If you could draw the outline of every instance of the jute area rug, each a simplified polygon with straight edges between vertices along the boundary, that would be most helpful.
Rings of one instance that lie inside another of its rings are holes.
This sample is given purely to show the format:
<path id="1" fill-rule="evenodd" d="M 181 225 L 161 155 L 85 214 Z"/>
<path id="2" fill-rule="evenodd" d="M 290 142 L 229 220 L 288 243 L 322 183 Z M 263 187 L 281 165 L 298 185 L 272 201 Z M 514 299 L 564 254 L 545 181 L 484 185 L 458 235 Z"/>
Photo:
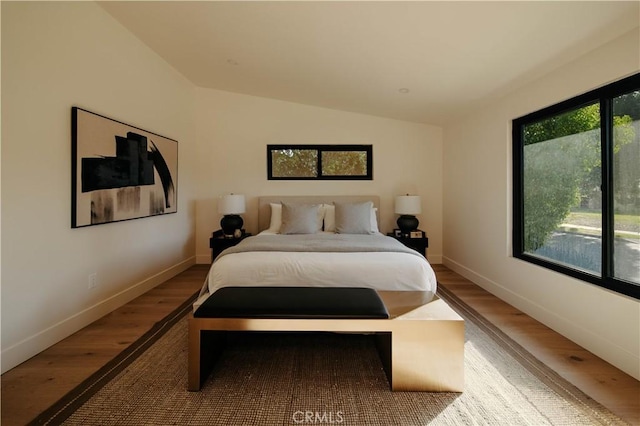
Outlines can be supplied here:
<path id="1" fill-rule="evenodd" d="M 168 331 L 156 333 L 147 346 L 141 346 L 140 355 L 127 356 L 90 379 L 33 422 L 39 424 L 96 425 L 286 425 L 305 424 L 388 425 L 614 425 L 626 423 L 551 371 L 454 296 L 442 289 L 442 297 L 466 319 L 465 367 L 465 391 L 461 393 L 391 392 L 371 336 L 324 333 L 296 334 L 274 333 L 248 333 L 234 334 L 201 392 L 187 392 L 187 307 L 174 316 L 174 325 L 166 327 Z"/>

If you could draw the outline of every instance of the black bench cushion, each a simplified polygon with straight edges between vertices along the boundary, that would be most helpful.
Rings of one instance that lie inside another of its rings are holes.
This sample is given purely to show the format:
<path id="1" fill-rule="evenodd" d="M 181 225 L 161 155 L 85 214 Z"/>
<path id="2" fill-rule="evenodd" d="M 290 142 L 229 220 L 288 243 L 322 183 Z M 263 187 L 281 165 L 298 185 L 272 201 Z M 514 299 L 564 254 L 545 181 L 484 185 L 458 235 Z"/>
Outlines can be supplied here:
<path id="1" fill-rule="evenodd" d="M 375 290 L 367 288 L 352 288 L 338 287 L 334 288 L 316 287 L 224 287 L 214 292 L 194 313 L 194 317 L 199 318 L 286 318 L 334 319 L 350 318 L 380 319 L 389 317 L 386 307 Z"/>

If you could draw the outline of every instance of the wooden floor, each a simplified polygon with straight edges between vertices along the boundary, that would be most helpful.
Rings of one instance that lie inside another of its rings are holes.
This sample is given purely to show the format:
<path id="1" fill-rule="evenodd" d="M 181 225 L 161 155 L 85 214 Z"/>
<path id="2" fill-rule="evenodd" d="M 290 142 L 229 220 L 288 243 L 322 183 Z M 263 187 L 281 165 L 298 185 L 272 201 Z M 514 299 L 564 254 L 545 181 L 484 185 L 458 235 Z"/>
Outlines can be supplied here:
<path id="1" fill-rule="evenodd" d="M 3 426 L 26 424 L 89 376 L 152 327 L 154 323 L 163 318 L 200 288 L 208 269 L 208 265 L 196 265 L 179 275 L 4 374 L 1 378 L 1 415 L 0 422 Z M 617 369 L 488 293 L 481 288 L 441 265 L 434 265 L 439 283 L 451 291 L 513 338 L 538 358 L 587 394 L 632 424 L 640 424 L 640 382 Z"/>

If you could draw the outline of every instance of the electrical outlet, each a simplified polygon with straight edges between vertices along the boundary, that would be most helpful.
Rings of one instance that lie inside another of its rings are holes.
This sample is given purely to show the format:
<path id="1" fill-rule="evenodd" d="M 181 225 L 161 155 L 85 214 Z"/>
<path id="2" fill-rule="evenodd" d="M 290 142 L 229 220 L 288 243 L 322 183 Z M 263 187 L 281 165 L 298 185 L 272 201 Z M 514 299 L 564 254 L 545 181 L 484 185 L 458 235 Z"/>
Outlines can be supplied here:
<path id="1" fill-rule="evenodd" d="M 97 273 L 93 273 L 88 276 L 88 289 L 92 289 L 96 287 L 98 283 L 97 277 Z"/>

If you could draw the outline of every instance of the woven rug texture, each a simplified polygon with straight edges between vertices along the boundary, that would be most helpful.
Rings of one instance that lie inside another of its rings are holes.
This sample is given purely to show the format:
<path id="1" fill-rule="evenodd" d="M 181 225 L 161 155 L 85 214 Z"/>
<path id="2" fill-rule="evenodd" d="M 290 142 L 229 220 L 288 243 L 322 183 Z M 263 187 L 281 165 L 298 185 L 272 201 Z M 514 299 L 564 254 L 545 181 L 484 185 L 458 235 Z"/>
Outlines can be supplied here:
<path id="1" fill-rule="evenodd" d="M 465 317 L 465 391 L 461 393 L 391 392 L 371 335 L 320 333 L 237 333 L 231 335 L 227 346 L 200 392 L 187 392 L 187 316 L 182 318 L 152 345 L 69 416 L 64 423 L 68 425 L 293 425 L 297 424 L 394 425 L 617 425 L 625 422 L 544 367 L 522 357 L 502 341 L 508 337 L 496 338 L 477 317 L 449 297 L 448 301 Z"/>

